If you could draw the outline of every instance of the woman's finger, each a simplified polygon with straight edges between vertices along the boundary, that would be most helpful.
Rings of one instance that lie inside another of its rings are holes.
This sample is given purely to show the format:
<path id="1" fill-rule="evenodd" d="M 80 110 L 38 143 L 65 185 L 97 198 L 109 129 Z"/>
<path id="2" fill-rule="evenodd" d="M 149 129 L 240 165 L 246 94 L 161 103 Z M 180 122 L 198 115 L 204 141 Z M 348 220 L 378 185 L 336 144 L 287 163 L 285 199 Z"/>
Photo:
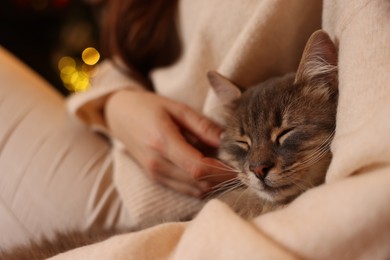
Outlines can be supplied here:
<path id="1" fill-rule="evenodd" d="M 206 181 L 212 186 L 214 186 L 221 183 L 231 179 L 237 177 L 238 172 L 233 168 L 216 159 L 204 157 L 202 161 L 208 168 L 215 169 L 211 172 L 212 171 L 202 171 L 200 175 L 198 176 L 197 180 L 200 181 Z"/>
<path id="2" fill-rule="evenodd" d="M 144 168 L 149 176 L 154 180 L 159 181 L 160 179 L 159 177 L 166 179 L 170 179 L 175 181 L 179 181 L 188 186 L 192 186 L 202 192 L 208 191 L 212 187 L 206 182 L 200 182 L 196 180 L 186 172 L 184 171 L 168 160 L 160 156 L 158 153 L 152 151 L 144 154 L 139 157 L 139 161 L 143 164 Z"/>
<path id="3" fill-rule="evenodd" d="M 204 116 L 199 114 L 189 107 L 185 105 L 181 104 L 176 104 L 173 106 L 169 106 L 169 112 L 174 118 L 176 122 L 177 122 L 188 131 L 192 133 L 195 137 L 209 145 L 214 147 L 218 147 L 220 143 L 220 136 L 223 130 L 220 126 L 215 123 Z"/>
<path id="4" fill-rule="evenodd" d="M 205 157 L 203 154 L 187 142 L 178 129 L 173 128 L 175 127 L 166 126 L 166 128 L 170 128 L 170 130 L 166 132 L 165 136 L 167 139 L 164 146 L 164 150 L 160 151 L 172 162 L 184 171 L 188 173 L 192 178 L 198 180 L 202 177 L 208 175 L 213 175 L 226 176 L 230 173 L 227 167 L 223 167 L 223 165 L 217 160 Z"/>

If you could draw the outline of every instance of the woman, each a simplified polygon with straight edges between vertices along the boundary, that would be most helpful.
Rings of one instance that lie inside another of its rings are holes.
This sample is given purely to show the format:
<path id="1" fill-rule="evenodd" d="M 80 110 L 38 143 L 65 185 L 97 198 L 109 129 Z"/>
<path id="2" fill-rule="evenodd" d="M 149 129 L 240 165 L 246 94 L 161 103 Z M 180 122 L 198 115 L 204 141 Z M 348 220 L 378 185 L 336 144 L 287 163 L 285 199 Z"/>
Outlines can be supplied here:
<path id="1" fill-rule="evenodd" d="M 67 108 L 72 118 L 78 118 L 82 125 L 69 120 L 65 112 L 64 100 L 50 90 L 47 85 L 16 62 L 3 51 L 2 59 L 1 117 L 0 200 L 0 246 L 5 247 L 52 234 L 55 230 L 83 229 L 93 226 L 110 227 L 150 225 L 160 221 L 186 218 L 199 210 L 203 203 L 200 197 L 214 185 L 231 177 L 219 162 L 206 156 L 206 150 L 217 148 L 222 128 L 217 124 L 219 103 L 210 89 L 205 77 L 207 70 L 217 70 L 242 86 L 250 86 L 269 77 L 295 70 L 305 43 L 310 34 L 321 26 L 321 1 L 206 1 L 171 1 L 117 0 L 108 2 L 103 38 L 110 59 L 102 63 L 92 89 L 86 93 L 76 95 L 67 100 Z M 90 129 L 109 137 L 103 138 Z"/>

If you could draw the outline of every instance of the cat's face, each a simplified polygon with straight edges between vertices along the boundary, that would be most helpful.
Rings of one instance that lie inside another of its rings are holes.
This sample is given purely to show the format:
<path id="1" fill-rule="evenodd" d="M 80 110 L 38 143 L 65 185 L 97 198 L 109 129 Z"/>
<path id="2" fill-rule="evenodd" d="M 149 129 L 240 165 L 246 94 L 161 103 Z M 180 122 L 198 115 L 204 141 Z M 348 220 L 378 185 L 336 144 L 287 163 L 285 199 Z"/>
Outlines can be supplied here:
<path id="1" fill-rule="evenodd" d="M 294 75 L 290 74 L 282 78 L 273 79 L 245 91 L 241 97 L 231 103 L 226 120 L 226 127 L 219 153 L 221 159 L 239 171 L 238 177 L 242 182 L 253 190 L 261 197 L 271 201 L 280 202 L 291 199 L 307 189 L 323 182 L 326 171 L 331 158 L 329 146 L 334 133 L 337 101 L 337 92 L 332 92 L 299 83 L 294 85 Z"/>
<path id="2" fill-rule="evenodd" d="M 233 84 L 225 79 L 216 83 L 215 79 L 209 80 L 220 89 L 226 87 L 231 90 L 223 90 L 223 95 L 228 96 L 229 101 L 225 102 L 227 107 L 226 128 L 219 152 L 219 158 L 236 169 L 240 180 L 260 197 L 269 201 L 279 203 L 288 202 L 304 191 L 323 182 L 325 174 L 331 159 L 330 143 L 334 134 L 338 92 L 337 87 L 337 76 L 335 68 L 330 62 L 321 57 L 320 61 L 326 61 L 327 68 L 320 69 L 313 67 L 319 64 L 311 63 L 311 67 L 306 67 L 309 57 L 303 57 L 297 73 L 293 73 L 280 78 L 275 78 L 250 88 L 241 95 L 237 88 L 232 90 Z M 326 57 L 329 61 L 332 57 Z M 301 71 L 305 69 L 311 71 Z"/>

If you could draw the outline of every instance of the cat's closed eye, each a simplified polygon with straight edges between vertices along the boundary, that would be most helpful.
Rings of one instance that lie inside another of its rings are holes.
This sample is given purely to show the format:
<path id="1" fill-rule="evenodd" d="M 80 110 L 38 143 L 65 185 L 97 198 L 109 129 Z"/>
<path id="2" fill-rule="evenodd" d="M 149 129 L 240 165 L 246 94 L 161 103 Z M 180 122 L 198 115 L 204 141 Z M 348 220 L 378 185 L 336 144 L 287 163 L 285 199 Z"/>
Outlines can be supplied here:
<path id="1" fill-rule="evenodd" d="M 251 146 L 251 142 L 249 138 L 250 137 L 244 136 L 240 137 L 239 139 L 235 140 L 235 142 L 238 146 L 246 151 L 248 151 L 249 150 Z"/>
<path id="2" fill-rule="evenodd" d="M 275 141 L 277 145 L 282 145 L 284 142 L 291 134 L 294 130 L 294 128 L 287 128 L 281 131 L 277 134 L 276 139 Z"/>

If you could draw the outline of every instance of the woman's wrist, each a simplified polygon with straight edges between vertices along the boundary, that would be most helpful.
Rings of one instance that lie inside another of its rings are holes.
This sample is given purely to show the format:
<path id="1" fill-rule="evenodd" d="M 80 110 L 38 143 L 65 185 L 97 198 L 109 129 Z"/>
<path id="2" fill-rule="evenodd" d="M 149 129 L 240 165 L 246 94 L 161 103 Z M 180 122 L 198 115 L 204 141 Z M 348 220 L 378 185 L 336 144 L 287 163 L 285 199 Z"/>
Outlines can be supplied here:
<path id="1" fill-rule="evenodd" d="M 123 96 L 127 96 L 133 94 L 137 94 L 141 92 L 148 92 L 147 90 L 138 88 L 135 89 L 131 88 L 126 88 L 114 92 L 107 96 L 105 103 L 103 107 L 103 113 L 104 123 L 106 127 L 109 131 L 111 131 L 110 126 L 110 121 L 113 120 L 113 117 L 125 109 L 123 105 L 122 98 Z"/>

